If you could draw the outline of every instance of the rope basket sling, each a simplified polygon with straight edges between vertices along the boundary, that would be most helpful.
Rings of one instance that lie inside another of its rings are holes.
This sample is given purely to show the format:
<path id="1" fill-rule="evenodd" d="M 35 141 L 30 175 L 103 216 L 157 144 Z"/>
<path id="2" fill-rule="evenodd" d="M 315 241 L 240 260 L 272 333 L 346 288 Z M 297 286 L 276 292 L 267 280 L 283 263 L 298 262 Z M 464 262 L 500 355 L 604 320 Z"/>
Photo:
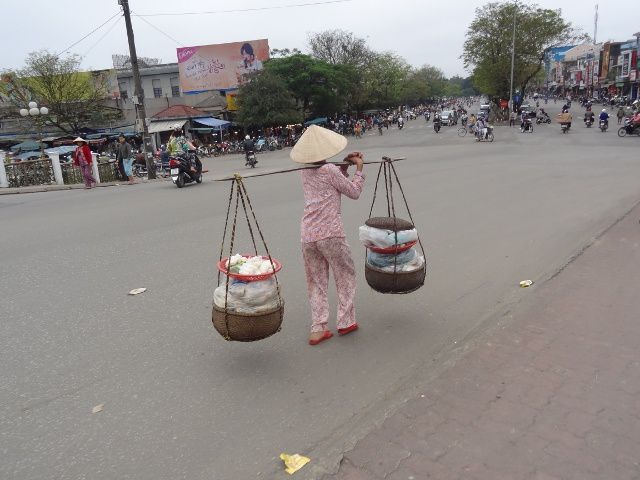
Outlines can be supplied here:
<path id="1" fill-rule="evenodd" d="M 398 245 L 398 231 L 415 229 L 415 224 L 393 162 L 387 157 L 383 157 L 383 161 L 380 165 L 377 176 L 369 217 L 365 224 L 371 227 L 393 231 L 395 235 L 395 244 Z M 365 257 L 365 278 L 370 287 L 379 293 L 392 294 L 406 294 L 416 291 L 424 285 L 426 277 L 426 256 L 419 234 L 418 243 L 425 261 L 421 267 L 413 271 L 403 271 L 397 267 L 397 256 L 394 256 L 393 271 L 386 271 L 369 264 Z M 372 217 L 381 177 L 384 181 L 387 217 Z M 410 221 L 396 217 L 393 187 L 395 183 L 400 190 Z"/>
<path id="2" fill-rule="evenodd" d="M 274 272 L 278 300 L 276 308 L 254 314 L 229 311 L 228 304 L 230 277 L 225 274 L 225 307 L 221 308 L 213 303 L 212 322 L 215 329 L 227 341 L 251 342 L 266 338 L 280 331 L 284 313 L 284 305 L 277 276 Z M 276 268 L 263 235 L 241 176 L 236 174 L 232 180 L 219 261 L 222 262 L 229 223 L 230 212 L 235 197 L 235 206 L 231 231 L 228 260 L 233 255 L 238 219 L 238 212 L 241 205 L 247 224 L 256 257 L 258 253 L 252 221 L 259 235 L 272 268 L 275 273 Z M 218 271 L 218 285 L 220 285 L 220 276 L 222 272 Z M 247 211 L 247 206 L 251 214 L 251 218 Z"/>

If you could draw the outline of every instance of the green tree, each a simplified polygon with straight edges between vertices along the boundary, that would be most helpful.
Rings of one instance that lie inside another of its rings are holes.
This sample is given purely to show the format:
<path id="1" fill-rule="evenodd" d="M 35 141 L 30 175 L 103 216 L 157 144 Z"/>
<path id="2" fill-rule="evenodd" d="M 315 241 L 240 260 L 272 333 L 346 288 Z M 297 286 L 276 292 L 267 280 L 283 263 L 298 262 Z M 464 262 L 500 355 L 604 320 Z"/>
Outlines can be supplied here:
<path id="1" fill-rule="evenodd" d="M 363 91 L 366 95 L 368 106 L 376 108 L 394 107 L 399 105 L 402 101 L 407 80 L 411 72 L 411 68 L 403 58 L 390 52 L 384 52 L 382 53 L 374 53 L 365 70 L 362 74 L 363 80 Z"/>
<path id="2" fill-rule="evenodd" d="M 508 98 L 510 85 L 512 32 L 514 17 L 516 22 L 514 88 L 524 92 L 529 83 L 542 70 L 545 56 L 550 48 L 573 43 L 584 36 L 572 27 L 571 23 L 562 18 L 560 10 L 543 9 L 534 4 L 529 5 L 520 3 L 495 3 L 487 4 L 477 9 L 475 18 L 467 30 L 462 58 L 466 68 L 473 70 L 475 86 L 496 100 L 500 98 Z"/>
<path id="3" fill-rule="evenodd" d="M 409 73 L 404 83 L 402 98 L 403 103 L 413 104 L 422 103 L 445 95 L 449 95 L 447 88 L 447 80 L 442 71 L 436 67 L 428 65 L 424 66 Z"/>
<path id="4" fill-rule="evenodd" d="M 302 114 L 296 107 L 292 93 L 288 90 L 285 82 L 275 73 L 266 70 L 251 75 L 251 81 L 241 86 L 238 95 L 238 105 L 237 120 L 245 128 L 299 123 L 302 119 Z"/>
<path id="5" fill-rule="evenodd" d="M 14 72 L 3 72 L 3 87 L 0 93 L 5 100 L 17 107 L 22 107 L 31 100 L 49 108 L 50 112 L 46 119 L 46 123 L 54 126 L 66 133 L 74 134 L 89 123 L 101 123 L 121 117 L 121 110 L 107 106 L 104 100 L 109 96 L 105 76 L 79 71 L 80 57 L 73 55 L 62 58 L 45 50 L 30 53 L 25 62 L 24 68 Z"/>
<path id="6" fill-rule="evenodd" d="M 343 64 L 333 65 L 304 54 L 295 54 L 281 58 L 274 58 L 265 62 L 265 71 L 273 73 L 282 79 L 293 96 L 298 106 L 305 115 L 330 115 L 342 110 L 346 106 L 349 89 L 349 82 L 353 74 L 353 68 Z"/>

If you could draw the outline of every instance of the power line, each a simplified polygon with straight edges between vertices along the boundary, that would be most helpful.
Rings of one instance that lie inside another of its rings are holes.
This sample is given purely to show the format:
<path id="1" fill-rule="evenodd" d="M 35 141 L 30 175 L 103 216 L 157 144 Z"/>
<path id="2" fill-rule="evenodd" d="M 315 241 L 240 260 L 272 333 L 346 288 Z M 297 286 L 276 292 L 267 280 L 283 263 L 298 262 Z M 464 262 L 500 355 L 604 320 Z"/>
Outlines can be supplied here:
<path id="1" fill-rule="evenodd" d="M 88 48 L 86 52 L 82 54 L 83 58 L 87 56 L 109 33 L 117 26 L 122 19 L 122 17 L 118 17 L 116 20 L 96 42 Z"/>
<path id="2" fill-rule="evenodd" d="M 169 12 L 149 14 L 139 14 L 138 17 L 170 16 L 202 15 L 214 14 L 235 13 L 260 11 L 290 8 L 313 6 L 331 4 L 346 3 L 354 0 L 323 0 L 325 1 L 320 1 L 308 3 L 291 4 L 278 6 L 260 7 L 241 9 L 221 10 L 213 11 L 191 12 Z"/>
<path id="3" fill-rule="evenodd" d="M 139 18 L 161 34 L 168 38 L 173 42 L 183 47 L 185 47 L 185 45 L 181 42 L 177 40 L 159 28 L 157 27 L 147 20 L 140 15 L 133 13 L 131 14 Z"/>
<path id="4" fill-rule="evenodd" d="M 75 46 L 100 29 L 121 13 L 122 12 L 118 11 L 114 15 L 110 17 L 104 22 L 90 32 L 68 47 L 64 50 L 56 54 L 56 58 L 63 54 L 65 53 Z"/>
<path id="5" fill-rule="evenodd" d="M 141 16 L 136 14 L 132 12 L 132 14 L 149 25 L 151 27 L 169 39 L 176 44 L 182 47 L 187 47 L 183 43 L 174 38 L 170 35 L 147 20 Z M 202 56 L 195 52 L 194 56 L 208 62 L 210 60 Z"/>

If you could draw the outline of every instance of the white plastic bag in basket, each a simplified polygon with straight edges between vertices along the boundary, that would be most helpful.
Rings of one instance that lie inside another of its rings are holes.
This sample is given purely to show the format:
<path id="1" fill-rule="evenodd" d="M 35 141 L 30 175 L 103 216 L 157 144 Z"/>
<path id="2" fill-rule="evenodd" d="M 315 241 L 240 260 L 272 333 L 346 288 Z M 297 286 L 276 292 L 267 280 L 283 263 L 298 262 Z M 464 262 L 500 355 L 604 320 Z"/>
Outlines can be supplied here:
<path id="1" fill-rule="evenodd" d="M 229 286 L 228 299 L 228 307 L 229 311 L 240 313 L 257 313 L 278 307 L 278 295 L 276 282 L 274 276 L 262 281 L 248 282 L 241 282 L 231 279 Z M 224 282 L 214 290 L 214 303 L 219 308 L 225 308 L 225 296 L 226 286 Z"/>

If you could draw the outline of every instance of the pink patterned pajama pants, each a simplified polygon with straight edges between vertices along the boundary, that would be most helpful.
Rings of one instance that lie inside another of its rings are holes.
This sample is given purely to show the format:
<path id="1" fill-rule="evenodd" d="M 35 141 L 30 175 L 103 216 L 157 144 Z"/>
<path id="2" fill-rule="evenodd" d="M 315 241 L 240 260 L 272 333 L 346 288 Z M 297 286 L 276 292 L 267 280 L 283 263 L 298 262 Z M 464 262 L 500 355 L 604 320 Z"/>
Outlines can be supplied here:
<path id="1" fill-rule="evenodd" d="M 355 269 L 350 250 L 345 238 L 329 238 L 319 241 L 302 244 L 303 254 L 307 283 L 308 294 L 312 312 L 312 321 L 311 332 L 326 330 L 329 318 L 328 291 L 329 268 L 331 268 L 335 280 L 339 305 L 337 313 L 337 328 L 346 328 L 355 323 L 355 310 L 354 303 L 356 284 Z"/>

